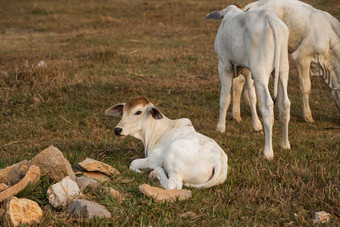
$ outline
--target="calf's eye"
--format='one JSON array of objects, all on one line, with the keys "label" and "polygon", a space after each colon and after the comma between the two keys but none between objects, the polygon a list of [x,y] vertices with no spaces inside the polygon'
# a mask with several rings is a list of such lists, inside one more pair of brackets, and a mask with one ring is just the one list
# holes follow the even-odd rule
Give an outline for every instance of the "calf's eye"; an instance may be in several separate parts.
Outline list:
[{"label": "calf's eye", "polygon": [[138,111],[134,114],[136,115],[140,115],[142,112],[143,111]]}]

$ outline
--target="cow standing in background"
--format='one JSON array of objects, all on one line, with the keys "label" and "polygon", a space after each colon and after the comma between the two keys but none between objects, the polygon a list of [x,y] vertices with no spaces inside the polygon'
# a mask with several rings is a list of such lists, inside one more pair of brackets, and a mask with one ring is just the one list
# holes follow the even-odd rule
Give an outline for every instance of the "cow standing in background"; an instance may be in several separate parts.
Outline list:
[{"label": "cow standing in background", "polygon": [[290,102],[287,93],[288,75],[289,69],[287,48],[289,32],[287,27],[272,11],[266,10],[261,10],[246,12],[234,5],[232,5],[223,10],[213,12],[207,15],[206,19],[223,19],[216,36],[214,47],[219,59],[218,70],[222,86],[220,97],[220,118],[216,129],[221,132],[225,132],[225,124],[226,114],[230,101],[230,90],[233,78],[238,76],[243,69],[248,68],[252,74],[257,92],[261,101],[261,107],[264,124],[265,134],[265,139],[264,156],[269,159],[273,159],[272,138],[272,129],[274,121],[273,102],[268,89],[269,79],[272,71],[275,70],[274,85],[274,100],[278,94],[279,115],[282,127],[282,139],[281,148],[290,149],[290,144],[288,138],[288,125],[290,117]]},{"label": "cow standing in background", "polygon": [[[290,32],[288,45],[288,49],[297,67],[303,104],[303,117],[308,122],[313,122],[312,115],[309,104],[309,96],[311,88],[311,83],[310,76],[322,76],[324,80],[328,85],[331,90],[332,95],[340,111],[340,25],[339,21],[328,13],[314,8],[308,4],[295,0],[261,0],[249,4],[243,8],[247,11],[264,10],[272,10],[287,26]],[[240,95],[242,92],[244,81],[235,79],[233,88],[235,96],[233,98],[233,115],[236,120],[240,119],[239,113],[240,99]],[[252,107],[256,106],[256,101],[250,100]],[[251,85],[252,82],[246,82]]]}]

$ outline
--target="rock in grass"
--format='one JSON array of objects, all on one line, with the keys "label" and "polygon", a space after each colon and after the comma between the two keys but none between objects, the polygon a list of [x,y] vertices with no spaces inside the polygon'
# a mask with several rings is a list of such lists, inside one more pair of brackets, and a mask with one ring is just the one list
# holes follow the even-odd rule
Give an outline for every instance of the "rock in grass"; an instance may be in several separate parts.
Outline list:
[{"label": "rock in grass", "polygon": [[47,175],[53,179],[53,180],[58,181],[62,179],[66,176],[70,176],[75,181],[75,175],[69,162],[67,159],[65,159],[61,151],[57,147],[51,146],[40,152],[36,157],[35,157],[30,161],[25,160],[0,170],[0,183],[4,183],[9,185],[13,185],[17,183],[24,177],[30,166],[34,165],[39,167],[41,171],[41,176]]},{"label": "rock in grass", "polygon": [[89,172],[99,172],[103,173],[108,176],[112,176],[116,174],[121,174],[115,168],[105,163],[95,160],[88,158],[86,158],[86,159],[78,164],[79,167]]},{"label": "rock in grass", "polygon": [[5,209],[4,208],[0,208],[0,217],[2,217],[4,215],[5,211]]},{"label": "rock in grass", "polygon": [[65,205],[71,200],[80,194],[80,190],[76,182],[72,180],[69,176],[68,176],[64,178],[59,182],[49,187],[47,191],[49,202],[54,208],[58,208],[59,206],[63,206]]},{"label": "rock in grass", "polygon": [[88,187],[95,188],[99,188],[101,186],[100,183],[99,183],[95,180],[91,178],[85,177],[76,177],[76,182],[78,185],[81,191],[85,190]]},{"label": "rock in grass", "polygon": [[1,192],[7,189],[8,187],[9,186],[3,183],[0,183],[0,192]]},{"label": "rock in grass", "polygon": [[190,211],[180,214],[180,217],[185,218],[193,218],[197,216],[198,215],[193,212]]},{"label": "rock in grass", "polygon": [[0,170],[0,183],[4,183],[8,185],[13,185],[19,182],[25,174],[26,173],[24,170],[28,171],[27,170],[26,168],[21,168],[25,165],[27,165],[28,161],[26,160],[24,160],[19,163],[14,164],[5,168]]},{"label": "rock in grass", "polygon": [[0,202],[4,201],[5,199],[9,198],[23,190],[24,188],[30,184],[31,185],[33,185],[39,181],[40,177],[40,171],[39,167],[33,165],[33,166],[30,167],[25,176],[21,181],[13,186],[8,188],[0,193]]},{"label": "rock in grass", "polygon": [[315,224],[322,223],[328,223],[330,221],[331,215],[331,214],[324,211],[318,211],[320,212],[315,212],[315,216],[314,221]]},{"label": "rock in grass", "polygon": [[68,160],[64,158],[64,157],[61,151],[57,148],[52,145],[42,151],[30,161],[28,165],[34,165],[38,166],[41,170],[41,172],[42,176],[47,175],[52,179],[56,181],[60,181],[62,179],[66,176],[70,176],[71,179],[75,180],[76,178],[74,173]]},{"label": "rock in grass", "polygon": [[111,213],[103,206],[97,203],[83,199],[76,199],[78,200],[71,201],[68,205],[68,209],[72,216],[76,218],[83,217],[89,220],[90,220],[95,217],[102,218],[111,218]]},{"label": "rock in grass", "polygon": [[84,176],[95,180],[101,183],[103,183],[111,180],[110,179],[110,178],[103,174],[95,172],[81,172]]},{"label": "rock in grass", "polygon": [[103,187],[104,191],[110,194],[110,196],[117,199],[118,198],[124,199],[122,195],[116,190],[110,187],[107,187],[103,186],[102,189]]},{"label": "rock in grass", "polygon": [[24,198],[19,199],[15,197],[13,197],[8,201],[6,205],[6,212],[4,216],[4,222],[5,226],[12,226],[27,225],[39,224],[43,213],[42,210],[38,204],[34,201]]},{"label": "rock in grass", "polygon": [[192,194],[190,190],[183,189],[179,189],[167,190],[160,188],[151,186],[147,184],[142,184],[144,185],[139,186],[139,190],[144,194],[149,197],[151,197],[158,201],[168,200],[169,201],[175,201],[178,197],[178,200],[184,200],[189,198],[193,195]]}]

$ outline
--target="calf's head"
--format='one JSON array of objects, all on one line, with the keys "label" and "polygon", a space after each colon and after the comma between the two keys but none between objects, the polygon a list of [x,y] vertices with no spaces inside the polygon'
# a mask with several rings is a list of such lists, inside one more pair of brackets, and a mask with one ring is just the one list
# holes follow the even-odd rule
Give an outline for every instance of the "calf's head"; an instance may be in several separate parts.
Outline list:
[{"label": "calf's head", "polygon": [[117,126],[114,129],[114,133],[118,136],[126,136],[131,135],[137,138],[141,139],[141,134],[145,127],[145,123],[150,120],[155,120],[164,118],[163,116],[157,108],[144,97],[138,97],[130,100],[126,103],[120,103],[110,107],[105,112],[105,114],[118,117],[121,117],[121,119]]}]

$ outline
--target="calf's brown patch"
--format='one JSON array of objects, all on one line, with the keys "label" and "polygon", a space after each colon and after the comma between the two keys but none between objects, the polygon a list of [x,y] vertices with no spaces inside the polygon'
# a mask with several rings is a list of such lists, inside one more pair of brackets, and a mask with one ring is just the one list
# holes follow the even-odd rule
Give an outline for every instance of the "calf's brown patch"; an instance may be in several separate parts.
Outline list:
[{"label": "calf's brown patch", "polygon": [[126,103],[125,108],[127,111],[135,107],[135,106],[142,105],[143,107],[151,103],[146,99],[147,98],[141,96],[141,97],[134,98],[130,100]]}]

